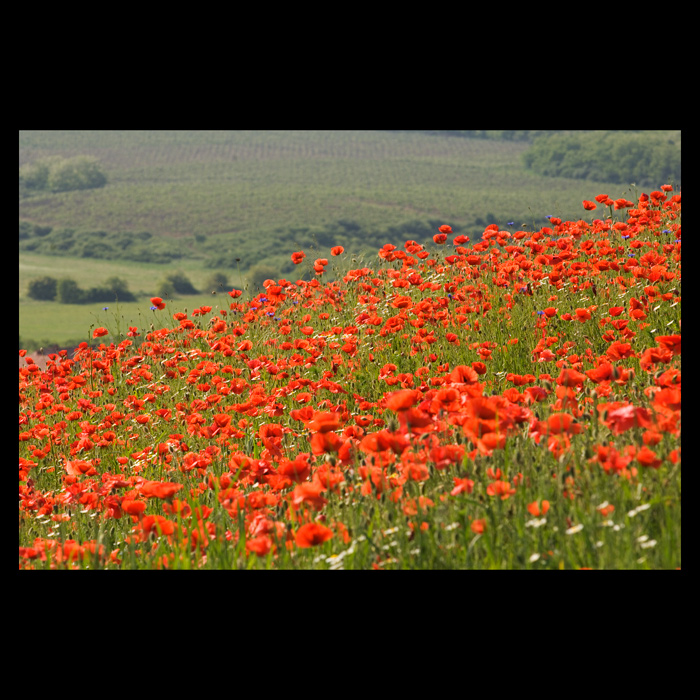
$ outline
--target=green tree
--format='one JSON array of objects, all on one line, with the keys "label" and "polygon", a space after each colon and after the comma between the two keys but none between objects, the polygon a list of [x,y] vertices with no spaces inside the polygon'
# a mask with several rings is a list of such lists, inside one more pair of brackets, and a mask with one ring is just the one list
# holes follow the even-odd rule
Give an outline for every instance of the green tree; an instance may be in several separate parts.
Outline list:
[{"label": "green tree", "polygon": [[50,168],[52,162],[61,159],[55,156],[21,166],[19,172],[19,178],[20,192],[24,189],[33,190],[44,190],[48,188],[48,183]]},{"label": "green tree", "polygon": [[28,296],[33,299],[40,300],[54,300],[57,293],[57,281],[55,278],[47,276],[31,279],[28,285]]},{"label": "green tree", "polygon": [[136,299],[135,295],[128,290],[128,283],[124,280],[116,276],[111,276],[105,282],[105,286],[110,291],[114,298],[114,299],[125,302],[130,301],[135,301]]},{"label": "green tree", "polygon": [[171,283],[174,293],[189,295],[198,294],[198,290],[193,285],[187,276],[182,271],[178,271],[169,274],[165,277],[165,281]]},{"label": "green tree", "polygon": [[98,162],[94,157],[86,156],[77,156],[70,158],[63,158],[59,156],[52,156],[20,167],[19,178],[20,194],[35,190],[40,191],[49,190],[55,192],[86,189],[102,187],[106,184],[107,179]]},{"label": "green tree", "polygon": [[278,279],[278,270],[274,267],[265,263],[260,263],[250,268],[246,278],[252,294],[258,294],[265,289],[263,284],[266,279]]},{"label": "green tree", "polygon": [[107,180],[96,159],[88,156],[77,156],[73,158],[63,159],[50,165],[47,188],[55,192],[88,189],[101,187],[105,185]]},{"label": "green tree", "polygon": [[208,277],[205,284],[205,291],[212,292],[229,291],[230,289],[227,275],[222,272],[215,272]]},{"label": "green tree", "polygon": [[176,290],[174,285],[171,280],[166,278],[159,282],[156,288],[155,295],[160,297],[164,299],[172,299],[176,297]]},{"label": "green tree", "polygon": [[82,304],[85,298],[85,293],[78,285],[76,281],[71,278],[61,278],[57,284],[57,294],[59,302],[65,304]]}]

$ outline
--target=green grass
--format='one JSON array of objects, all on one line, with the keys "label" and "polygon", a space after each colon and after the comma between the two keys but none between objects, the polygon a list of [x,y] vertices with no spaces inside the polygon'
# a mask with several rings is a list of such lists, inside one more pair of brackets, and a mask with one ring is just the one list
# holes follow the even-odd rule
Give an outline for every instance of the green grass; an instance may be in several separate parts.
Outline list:
[{"label": "green grass", "polygon": [[[129,326],[137,326],[140,330],[148,327],[152,321],[150,307],[150,297],[155,295],[158,283],[171,271],[183,271],[197,289],[204,290],[206,282],[212,271],[187,261],[177,266],[160,266],[155,264],[114,262],[66,257],[39,255],[28,253],[20,255],[19,266],[19,335],[22,347],[29,350],[54,344],[66,345],[88,339],[92,327],[109,325],[119,326],[125,333]],[[62,304],[56,301],[40,301],[28,299],[25,287],[31,278],[47,276],[58,278],[69,277],[77,281],[81,289],[97,286],[110,276],[116,276],[126,281],[130,291],[139,297],[138,301],[125,303]],[[176,297],[169,305],[173,312],[191,310],[205,304],[215,306],[219,304],[226,308],[231,299],[226,294],[233,286],[240,287],[241,276],[230,274],[231,288],[222,290],[215,295],[208,293]]]}]

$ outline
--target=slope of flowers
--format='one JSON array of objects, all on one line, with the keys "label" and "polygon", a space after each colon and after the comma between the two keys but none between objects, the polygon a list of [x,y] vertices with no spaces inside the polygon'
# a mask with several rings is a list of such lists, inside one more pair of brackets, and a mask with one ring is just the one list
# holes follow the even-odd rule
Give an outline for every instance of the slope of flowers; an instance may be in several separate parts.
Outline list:
[{"label": "slope of flowers", "polygon": [[[303,250],[291,256],[311,281],[268,280],[265,293],[244,304],[233,290],[227,306],[170,315],[162,299],[153,299],[153,325],[142,337],[136,328],[119,344],[80,346],[72,359],[59,352],[43,370],[28,359],[19,371],[20,568],[587,568],[680,567],[680,357],[681,197],[667,185],[633,202],[601,195],[582,203],[590,222],[552,219],[537,232],[489,226],[476,244],[442,226],[428,249],[413,241],[380,247],[376,266],[354,266],[340,246],[329,250],[337,281],[322,280],[330,259],[307,260]],[[98,327],[95,339],[110,332]]]}]

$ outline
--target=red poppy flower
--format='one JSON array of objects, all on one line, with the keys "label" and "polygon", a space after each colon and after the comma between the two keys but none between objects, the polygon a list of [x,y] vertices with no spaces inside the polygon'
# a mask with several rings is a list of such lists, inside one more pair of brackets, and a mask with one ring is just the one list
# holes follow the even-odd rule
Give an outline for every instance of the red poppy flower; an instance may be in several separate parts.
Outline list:
[{"label": "red poppy flower", "polygon": [[261,557],[266,555],[273,549],[274,545],[272,538],[268,534],[263,534],[256,537],[246,540],[246,550],[255,554]]},{"label": "red poppy flower", "polygon": [[331,249],[331,254],[332,256],[336,256],[341,255],[344,251],[344,250],[343,246],[336,246]]},{"label": "red poppy flower", "polygon": [[108,329],[103,327],[97,327],[93,332],[93,338],[104,336],[108,334]]},{"label": "red poppy flower", "polygon": [[592,210],[596,208],[597,206],[595,203],[587,200],[583,200],[582,205],[583,203],[583,208],[587,210]]},{"label": "red poppy flower", "polygon": [[548,512],[550,505],[549,501],[545,500],[542,500],[541,503],[534,501],[527,505],[527,509],[529,513],[535,517],[539,517],[544,515]]},{"label": "red poppy flower", "polygon": [[83,460],[75,460],[71,461],[65,460],[65,468],[68,475],[77,476],[84,474],[88,476],[94,476],[97,472],[92,462]]},{"label": "red poppy flower", "polygon": [[673,334],[675,335],[661,336],[657,336],[655,339],[657,344],[671,351],[673,355],[681,355],[681,334]]},{"label": "red poppy flower", "polygon": [[478,382],[479,376],[475,370],[471,366],[463,365],[458,365],[449,373],[449,378],[452,382],[457,383],[473,384]]},{"label": "red poppy flower", "polygon": [[603,362],[593,369],[584,371],[587,377],[596,383],[598,383],[613,379],[613,366],[608,362]]},{"label": "red poppy flower", "polygon": [[340,414],[335,412],[317,412],[307,424],[308,429],[314,432],[323,433],[336,430],[343,427],[344,423]]},{"label": "red poppy flower", "polygon": [[501,480],[497,480],[489,484],[486,491],[489,496],[500,496],[501,500],[506,500],[512,495],[516,493],[516,489],[512,488],[510,482]]},{"label": "red poppy flower", "polygon": [[160,535],[172,535],[175,529],[175,524],[163,516],[157,515],[151,515],[143,517],[141,524],[143,531],[146,536],[152,533]]},{"label": "red poppy flower", "polygon": [[587,376],[578,371],[570,368],[563,368],[559,376],[556,381],[561,386],[571,387],[574,386],[582,386]]},{"label": "red poppy flower", "polygon": [[445,243],[447,239],[447,235],[442,233],[433,236],[433,239],[436,244],[441,245]]},{"label": "red poppy flower", "polygon": [[152,305],[158,309],[161,310],[165,308],[165,304],[162,298],[155,296],[157,297],[152,297],[150,300]]},{"label": "red poppy flower", "polygon": [[549,416],[547,420],[547,426],[550,434],[573,433],[580,433],[582,429],[581,425],[577,423],[572,415],[565,413],[556,413]]},{"label": "red poppy flower", "polygon": [[305,482],[311,472],[311,466],[308,461],[304,456],[300,455],[293,460],[283,458],[278,465],[278,473],[298,483]]},{"label": "red poppy flower", "polygon": [[141,518],[146,508],[146,503],[143,501],[134,500],[124,498],[121,503],[120,506],[123,512],[136,517]]},{"label": "red poppy flower", "polygon": [[317,522],[313,522],[304,525],[299,528],[295,535],[295,540],[298,547],[303,548],[307,548],[321,544],[331,538],[334,535],[331,529]]},{"label": "red poppy flower", "polygon": [[322,494],[326,489],[321,483],[314,481],[312,482],[304,482],[297,485],[292,494],[292,504],[295,508],[305,503],[309,505],[316,510],[320,510],[327,503],[327,499]]},{"label": "red poppy flower", "polygon": [[455,485],[450,493],[454,496],[464,493],[471,494],[474,488],[475,483],[472,479],[466,478],[453,477],[453,481]]},{"label": "red poppy flower", "polygon": [[657,457],[656,453],[646,446],[643,446],[637,453],[636,458],[639,464],[645,467],[649,467],[657,470],[663,461]]},{"label": "red poppy flower", "polygon": [[486,519],[477,519],[473,521],[470,525],[470,530],[476,534],[483,534],[487,528],[487,524]]},{"label": "red poppy flower", "polygon": [[615,341],[610,345],[606,351],[606,355],[613,360],[618,360],[630,357],[634,357],[636,354],[632,348],[631,344],[618,341]]},{"label": "red poppy flower", "polygon": [[652,423],[650,411],[643,407],[636,407],[630,404],[617,407],[610,411],[604,419],[604,423],[611,429],[614,434],[618,435],[629,429],[639,427],[649,428],[652,427]]},{"label": "red poppy flower", "polygon": [[296,252],[292,253],[291,258],[292,262],[296,265],[300,264],[304,259],[307,255],[302,251],[298,251],[300,252]]},{"label": "red poppy flower", "polygon": [[416,402],[418,394],[415,390],[406,389],[394,392],[389,395],[386,402],[386,406],[389,410],[398,411],[406,410],[412,407]]},{"label": "red poppy flower", "polygon": [[170,498],[181,489],[184,488],[182,484],[171,482],[147,481],[140,485],[139,489],[143,495],[150,497],[155,497],[165,499]]}]

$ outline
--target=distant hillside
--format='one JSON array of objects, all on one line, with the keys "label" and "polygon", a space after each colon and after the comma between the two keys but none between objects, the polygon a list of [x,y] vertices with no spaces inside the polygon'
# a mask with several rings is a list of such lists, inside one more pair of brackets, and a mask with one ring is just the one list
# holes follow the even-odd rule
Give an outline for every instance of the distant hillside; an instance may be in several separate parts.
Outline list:
[{"label": "distant hillside", "polygon": [[542,226],[549,214],[571,219],[581,215],[581,201],[595,189],[626,197],[627,184],[604,179],[581,182],[574,177],[553,177],[526,166],[525,155],[549,132],[497,131],[467,132],[360,131],[53,131],[19,131],[20,169],[50,157],[91,159],[105,176],[103,187],[70,191],[20,190],[20,251],[91,258],[167,263],[198,259],[204,267],[247,269],[263,260],[283,273],[291,271],[290,253],[302,249],[325,254],[332,245],[342,245],[351,251],[372,250],[388,242],[401,246],[406,239],[429,241],[439,225],[449,223],[455,231],[477,238],[488,224]]}]

